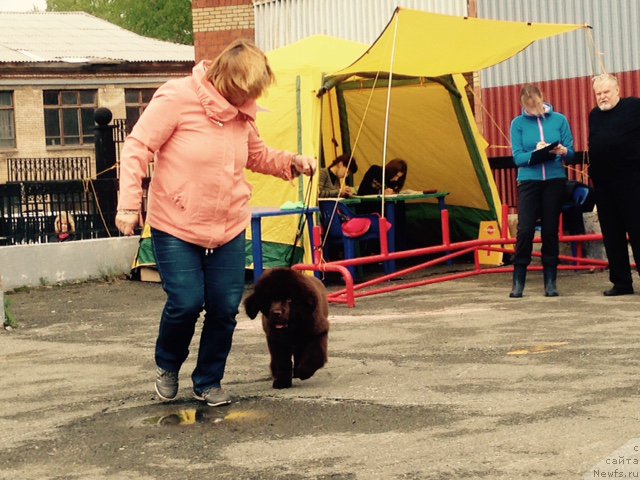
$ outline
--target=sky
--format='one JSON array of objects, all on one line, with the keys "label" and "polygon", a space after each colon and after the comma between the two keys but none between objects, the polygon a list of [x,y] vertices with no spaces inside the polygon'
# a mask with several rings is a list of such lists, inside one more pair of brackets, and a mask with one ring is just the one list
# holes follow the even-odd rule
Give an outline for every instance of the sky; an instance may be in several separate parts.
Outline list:
[{"label": "sky", "polygon": [[39,10],[44,11],[46,8],[46,0],[0,0],[0,11],[10,11],[14,12],[25,11],[32,11],[34,6],[38,7]]}]

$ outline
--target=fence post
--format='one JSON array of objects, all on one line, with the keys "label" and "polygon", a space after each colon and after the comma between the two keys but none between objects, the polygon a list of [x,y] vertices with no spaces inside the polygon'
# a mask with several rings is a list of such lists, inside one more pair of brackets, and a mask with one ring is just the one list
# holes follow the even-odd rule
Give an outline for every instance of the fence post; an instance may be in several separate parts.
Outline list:
[{"label": "fence post", "polygon": [[109,237],[112,231],[117,235],[117,231],[115,228],[115,213],[117,206],[117,174],[115,166],[116,164],[116,149],[114,139],[114,126],[108,124],[112,119],[112,115],[111,110],[101,107],[95,110],[94,118],[97,125],[95,129],[96,179],[94,183],[97,206],[100,210],[105,229]]},{"label": "fence post", "polygon": [[116,178],[116,172],[115,168],[116,160],[116,152],[115,143],[113,137],[114,126],[108,125],[112,118],[111,110],[101,107],[95,110],[94,118],[97,125],[94,130],[95,134],[96,175],[96,178]]},{"label": "fence post", "polygon": [[3,283],[2,279],[2,275],[0,273],[0,324],[4,327],[7,320],[5,315],[4,296]]}]

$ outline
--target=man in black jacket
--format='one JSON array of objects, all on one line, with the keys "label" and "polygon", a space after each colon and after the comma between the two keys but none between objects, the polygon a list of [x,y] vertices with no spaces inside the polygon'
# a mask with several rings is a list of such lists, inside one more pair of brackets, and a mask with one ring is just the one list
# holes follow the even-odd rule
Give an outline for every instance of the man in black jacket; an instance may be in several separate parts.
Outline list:
[{"label": "man in black jacket", "polygon": [[598,106],[589,113],[589,142],[590,174],[593,182],[597,209],[610,269],[610,277],[613,287],[603,292],[605,296],[634,294],[626,236],[628,234],[637,268],[640,260],[640,98],[632,97],[620,98],[618,80],[612,75],[604,74],[593,78],[593,88]]}]

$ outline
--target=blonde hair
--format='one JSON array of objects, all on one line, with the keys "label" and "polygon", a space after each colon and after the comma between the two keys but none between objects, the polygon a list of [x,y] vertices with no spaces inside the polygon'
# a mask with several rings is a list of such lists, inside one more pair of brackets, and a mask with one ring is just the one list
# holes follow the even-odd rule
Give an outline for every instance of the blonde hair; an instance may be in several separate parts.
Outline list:
[{"label": "blonde hair", "polygon": [[269,65],[266,55],[250,40],[239,39],[228,45],[214,60],[207,72],[206,77],[224,97],[228,99],[239,95],[252,99],[256,99],[275,81],[275,77]]},{"label": "blonde hair", "polygon": [[[54,230],[56,234],[65,233],[75,233],[76,229],[75,222],[73,216],[67,212],[63,211],[55,218],[54,223]],[[62,226],[63,224],[67,224],[68,228],[66,232],[63,231]]]},{"label": "blonde hair", "polygon": [[592,77],[592,85],[595,89],[596,86],[606,82],[611,82],[614,86],[619,87],[619,84],[617,79],[614,75],[606,73],[605,73]]},{"label": "blonde hair", "polygon": [[542,92],[539,87],[532,84],[528,84],[523,86],[520,92],[520,98],[523,105],[526,101],[536,97],[540,98],[542,101],[543,97]]}]

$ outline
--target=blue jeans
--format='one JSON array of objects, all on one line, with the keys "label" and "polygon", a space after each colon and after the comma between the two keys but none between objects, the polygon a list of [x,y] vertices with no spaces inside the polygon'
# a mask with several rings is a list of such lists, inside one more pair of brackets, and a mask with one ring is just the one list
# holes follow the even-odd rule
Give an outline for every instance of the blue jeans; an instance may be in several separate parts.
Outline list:
[{"label": "blue jeans", "polygon": [[189,347],[200,312],[205,311],[196,367],[192,374],[194,391],[200,393],[212,387],[219,387],[223,377],[227,358],[231,348],[233,334],[236,324],[236,317],[244,289],[245,249],[245,236],[244,232],[220,247],[208,252],[202,247],[181,240],[166,233],[152,229],[152,242],[157,265],[167,299],[161,318],[155,353],[156,364],[165,370],[178,372],[189,353]]}]

